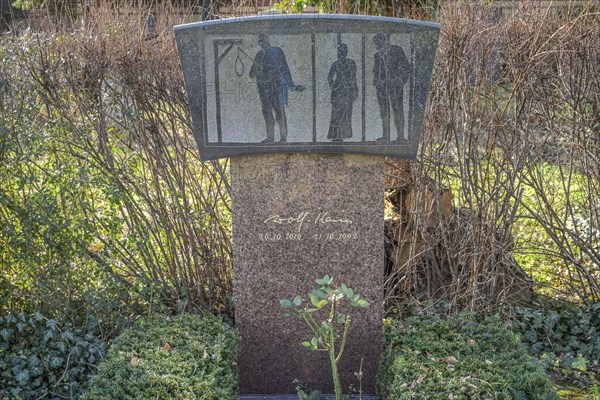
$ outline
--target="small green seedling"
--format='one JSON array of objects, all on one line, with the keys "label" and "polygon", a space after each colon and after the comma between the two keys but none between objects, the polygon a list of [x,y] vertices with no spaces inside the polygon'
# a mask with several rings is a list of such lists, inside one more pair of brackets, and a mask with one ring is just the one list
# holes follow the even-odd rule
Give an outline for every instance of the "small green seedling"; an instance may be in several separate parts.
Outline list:
[{"label": "small green seedling", "polygon": [[[311,329],[313,336],[309,341],[302,342],[302,346],[314,351],[324,351],[329,352],[336,400],[342,400],[342,391],[338,371],[338,365],[343,354],[351,320],[350,316],[338,311],[343,299],[353,307],[366,307],[370,304],[343,283],[338,287],[333,286],[333,279],[326,274],[323,278],[314,280],[320,287],[307,294],[307,299],[297,295],[293,300],[285,299],[280,300],[280,304],[285,309],[284,316],[299,315]],[[319,323],[316,318],[318,311],[328,309],[330,313]],[[341,338],[341,343],[337,340]],[[343,325],[343,331],[340,330]]]}]

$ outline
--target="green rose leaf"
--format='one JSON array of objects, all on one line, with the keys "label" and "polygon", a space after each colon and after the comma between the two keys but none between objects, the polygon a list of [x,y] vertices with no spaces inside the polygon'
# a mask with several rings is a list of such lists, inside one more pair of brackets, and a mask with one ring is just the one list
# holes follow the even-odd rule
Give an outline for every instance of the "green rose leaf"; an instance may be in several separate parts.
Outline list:
[{"label": "green rose leaf", "polygon": [[367,307],[369,304],[369,302],[363,299],[361,299],[357,301],[357,305],[360,307]]},{"label": "green rose leaf", "polygon": [[299,296],[296,296],[293,301],[294,302],[292,302],[294,306],[298,306],[298,307],[302,305],[302,303],[303,299]]},{"label": "green rose leaf", "polygon": [[287,308],[292,307],[293,303],[288,299],[284,299],[280,300],[280,305],[285,308]]},{"label": "green rose leaf", "polygon": [[328,303],[328,301],[326,300],[321,300],[317,305],[316,307],[319,309],[320,309],[327,305]]},{"label": "green rose leaf", "polygon": [[309,298],[310,298],[310,301],[313,306],[318,308],[318,304],[320,303],[320,299],[316,296],[312,294],[311,294]]}]

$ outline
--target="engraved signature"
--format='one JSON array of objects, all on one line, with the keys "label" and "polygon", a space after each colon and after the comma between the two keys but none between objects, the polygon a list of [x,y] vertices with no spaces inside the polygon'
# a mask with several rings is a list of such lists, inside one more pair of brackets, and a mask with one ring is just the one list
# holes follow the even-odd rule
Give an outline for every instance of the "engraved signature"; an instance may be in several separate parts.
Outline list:
[{"label": "engraved signature", "polygon": [[266,225],[270,223],[280,225],[295,225],[297,233],[301,231],[302,227],[305,223],[312,223],[321,225],[330,224],[352,224],[353,220],[346,218],[332,218],[329,214],[329,212],[319,212],[313,220],[308,218],[311,213],[307,212],[301,212],[296,216],[284,216],[280,214],[271,215],[263,221]]},{"label": "engraved signature", "polygon": [[306,219],[309,214],[308,212],[302,212],[297,215],[299,216],[292,217],[288,217],[277,214],[270,216],[264,220],[264,223],[272,223],[282,225],[286,224],[290,225],[295,224],[298,232],[300,231]]},{"label": "engraved signature", "polygon": [[332,223],[333,224],[352,224],[353,222],[352,220],[344,218],[340,218],[336,219],[332,218],[329,216],[329,212],[325,212],[323,213],[319,213],[316,219],[315,218],[315,223],[326,224]]}]

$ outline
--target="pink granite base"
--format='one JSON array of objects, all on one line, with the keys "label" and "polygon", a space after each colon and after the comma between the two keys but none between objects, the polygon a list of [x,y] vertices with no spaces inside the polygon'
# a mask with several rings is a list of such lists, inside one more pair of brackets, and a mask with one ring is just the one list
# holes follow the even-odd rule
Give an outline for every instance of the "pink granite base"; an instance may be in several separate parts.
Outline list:
[{"label": "pink granite base", "polygon": [[299,344],[311,337],[310,331],[299,318],[284,317],[278,300],[306,293],[316,287],[314,280],[328,273],[338,283],[343,282],[372,303],[368,308],[350,310],[353,320],[345,354],[340,364],[341,385],[359,387],[355,375],[363,359],[364,393],[374,394],[382,335],[382,309],[384,253],[383,196],[383,158],[366,156],[278,154],[274,155],[236,158],[231,160],[233,223],[233,258],[236,325],[241,336],[237,359],[241,394],[294,394],[294,379],[323,392],[333,392],[328,354],[305,349]]}]

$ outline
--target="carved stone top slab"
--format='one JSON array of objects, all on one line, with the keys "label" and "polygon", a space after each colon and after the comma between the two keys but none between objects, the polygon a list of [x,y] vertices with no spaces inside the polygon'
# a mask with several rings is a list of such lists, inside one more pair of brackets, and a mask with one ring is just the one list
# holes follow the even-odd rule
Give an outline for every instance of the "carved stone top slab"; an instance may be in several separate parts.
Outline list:
[{"label": "carved stone top slab", "polygon": [[359,153],[411,159],[416,156],[439,31],[439,24],[393,18],[340,15],[293,15],[239,18],[182,25],[174,27],[183,70],[195,135],[203,160],[244,155],[276,153]]}]

